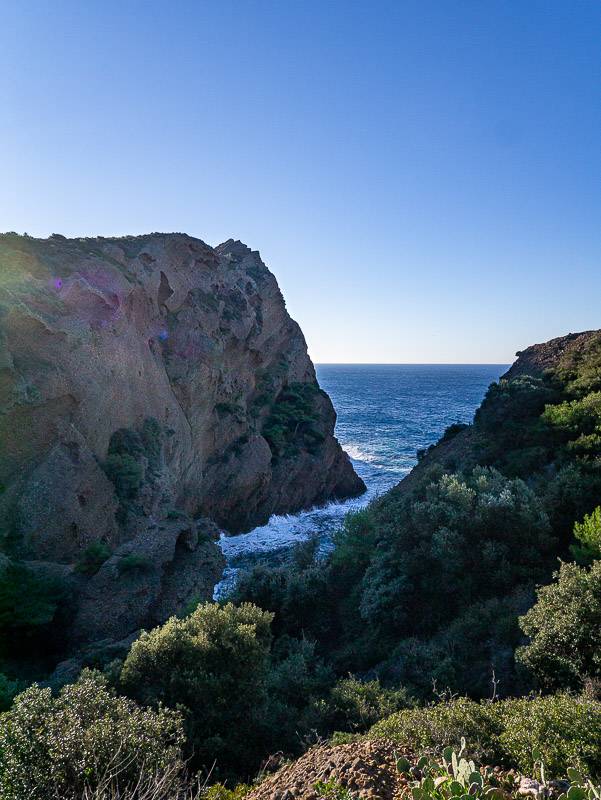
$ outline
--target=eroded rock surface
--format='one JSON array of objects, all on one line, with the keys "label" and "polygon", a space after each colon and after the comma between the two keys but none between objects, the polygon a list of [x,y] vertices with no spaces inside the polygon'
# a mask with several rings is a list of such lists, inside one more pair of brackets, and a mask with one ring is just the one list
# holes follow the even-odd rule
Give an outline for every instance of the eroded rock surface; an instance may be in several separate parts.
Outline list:
[{"label": "eroded rock surface", "polygon": [[362,492],[364,487],[333,435],[335,415],[330,399],[319,389],[301,330],[289,316],[276,281],[257,254],[233,239],[216,248],[183,234],[69,240],[57,235],[44,240],[8,234],[0,236],[0,512],[3,523],[3,549],[18,559],[71,565],[77,599],[73,633],[77,641],[105,636],[121,638],[142,625],[159,622],[191,600],[209,597],[224,563],[212,536],[197,530],[200,516],[236,534],[265,522],[272,513],[284,513]]},{"label": "eroded rock surface", "polygon": [[396,768],[396,760],[400,754],[393,744],[384,740],[365,740],[341,745],[322,744],[311,749],[299,759],[284,766],[273,775],[267,778],[249,793],[248,800],[319,800],[326,796],[319,786],[330,785],[330,796],[336,796],[336,790],[341,794],[345,790],[360,800],[400,800],[407,792],[407,781]]}]

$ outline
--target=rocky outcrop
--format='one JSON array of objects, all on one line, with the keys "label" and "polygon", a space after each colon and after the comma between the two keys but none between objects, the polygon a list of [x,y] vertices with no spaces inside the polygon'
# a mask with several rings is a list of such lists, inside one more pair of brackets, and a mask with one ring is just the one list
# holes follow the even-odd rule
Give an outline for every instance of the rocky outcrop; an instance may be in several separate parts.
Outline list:
[{"label": "rocky outcrop", "polygon": [[[544,343],[536,344],[516,353],[516,359],[507,372],[500,377],[499,381],[508,381],[525,376],[548,379],[552,385],[556,378],[560,382],[571,379],[582,363],[595,364],[601,360],[601,329],[563,335]],[[477,423],[466,426],[459,426],[421,454],[420,460],[406,477],[386,495],[408,495],[435,469],[451,472],[470,470],[482,462],[480,434]]]},{"label": "rocky outcrop", "polygon": [[[132,619],[148,627],[153,627],[185,608],[190,602],[211,598],[215,583],[220,579],[223,567],[223,559],[215,544],[220,531],[209,521],[195,522],[185,519],[167,520],[159,524],[151,524],[134,538],[119,547],[82,586],[79,596],[78,610],[73,623],[72,639],[76,641],[95,641],[107,637],[113,640],[123,639],[132,629]],[[103,598],[110,598],[110,603],[98,603]]]},{"label": "rocky outcrop", "polygon": [[223,565],[220,554],[201,517],[235,534],[265,522],[272,513],[284,513],[361,492],[364,487],[333,435],[335,415],[330,399],[319,389],[301,330],[289,316],[275,279],[255,252],[233,239],[216,248],[183,234],[69,240],[56,235],[44,240],[8,234],[0,236],[0,506],[5,551],[25,560],[71,566],[78,595],[73,633],[78,641],[107,635],[120,639],[139,626],[160,621],[191,600],[209,597]]},{"label": "rocky outcrop", "polygon": [[396,766],[398,758],[403,754],[394,743],[378,739],[357,741],[341,745],[321,744],[314,747],[297,760],[284,765],[273,775],[267,777],[246,796],[251,800],[319,800],[325,796],[328,784],[333,796],[350,796],[361,799],[382,800],[397,800],[408,795],[408,781]]},{"label": "rocky outcrop", "polygon": [[601,346],[601,331],[592,330],[578,333],[572,333],[556,338],[544,343],[536,344],[516,353],[517,358],[503,378],[510,379],[523,375],[530,375],[534,377],[540,377],[548,370],[554,370],[568,367],[571,362],[584,358],[592,348]]}]

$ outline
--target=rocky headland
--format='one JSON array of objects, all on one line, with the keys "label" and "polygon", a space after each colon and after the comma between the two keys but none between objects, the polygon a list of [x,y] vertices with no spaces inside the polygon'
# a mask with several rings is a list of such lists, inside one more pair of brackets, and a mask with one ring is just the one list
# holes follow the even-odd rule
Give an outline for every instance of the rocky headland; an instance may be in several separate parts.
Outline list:
[{"label": "rocky headland", "polygon": [[69,239],[57,234],[43,240],[6,233],[0,237],[0,508],[3,567],[17,562],[31,571],[66,581],[71,597],[68,637],[69,647],[101,639],[120,640],[141,627],[159,623],[194,600],[210,598],[224,566],[216,540],[219,528],[235,534],[265,522],[272,513],[285,513],[363,492],[364,486],[334,436],[335,412],[327,395],[319,388],[302,332],[288,314],[279,287],[257,252],[232,239],[215,248],[185,234],[152,234],[138,237]]}]

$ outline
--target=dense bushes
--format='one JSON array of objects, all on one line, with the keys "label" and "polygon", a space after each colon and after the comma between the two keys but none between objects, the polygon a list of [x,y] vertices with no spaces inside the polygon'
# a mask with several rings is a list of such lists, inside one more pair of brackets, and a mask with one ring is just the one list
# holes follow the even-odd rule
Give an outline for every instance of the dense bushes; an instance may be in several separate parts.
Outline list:
[{"label": "dense bushes", "polygon": [[453,687],[455,691],[475,697],[490,697],[494,690],[493,681],[498,692],[504,695],[526,689],[515,669],[514,650],[524,640],[518,624],[518,616],[527,610],[532,603],[533,593],[528,589],[519,587],[505,597],[492,599],[474,604],[434,635],[426,638],[416,636],[403,639],[377,669],[384,680],[395,684],[401,682],[416,695],[423,698],[431,696],[433,688]]},{"label": "dense bushes", "polygon": [[[101,675],[85,670],[77,683],[66,687],[54,699],[49,690],[33,686],[17,698],[11,711],[0,715],[0,796],[5,800],[81,800],[84,795],[95,798],[121,797],[141,800],[144,787],[152,787],[152,800],[173,800],[180,797],[201,797],[229,800],[244,796],[244,786],[235,792],[217,784],[209,790],[183,794],[190,788],[182,756],[184,733],[181,716],[177,711],[141,709],[131,701],[115,695]],[[550,697],[538,697],[480,703],[462,697],[420,708],[403,708],[373,725],[368,738],[385,738],[395,743],[400,751],[435,753],[465,737],[470,753],[485,763],[518,768],[523,774],[532,775],[537,758],[543,759],[548,777],[563,776],[572,765],[596,777],[601,775],[601,703],[590,698],[561,694]],[[407,704],[407,696],[382,690],[377,681],[363,683],[346,678],[329,693],[330,709],[349,731],[361,731],[376,717]],[[230,723],[228,735],[237,738],[240,725],[247,732],[247,747],[257,746],[242,715]],[[261,625],[258,609],[246,609],[246,622],[240,622],[241,627]],[[234,633],[231,618],[228,627],[235,641],[243,632]],[[223,619],[216,623],[224,632]],[[235,704],[234,694],[228,699]]]},{"label": "dense bushes", "polygon": [[498,718],[491,713],[492,703],[480,703],[463,697],[454,700],[424,707],[400,711],[376,724],[369,733],[370,737],[380,737],[389,739],[416,752],[441,750],[445,747],[454,745],[463,735],[469,744],[471,753],[486,761],[494,758],[497,738],[501,730]]},{"label": "dense bushes", "polygon": [[318,703],[318,709],[322,728],[328,732],[337,731],[360,733],[366,731],[377,722],[402,709],[412,707],[415,703],[404,688],[391,689],[383,687],[379,680],[361,681],[351,676],[337,682],[326,697]]},{"label": "dense bushes", "polygon": [[172,618],[162,626],[142,635],[133,645],[123,667],[121,678],[122,687],[128,694],[142,703],[156,706],[160,703],[183,709],[196,766],[208,769],[217,761],[219,774],[233,769],[242,774],[256,768],[263,741],[261,735],[266,703],[266,685],[271,634],[270,629],[271,615],[249,604],[236,607],[230,604],[222,608],[214,604],[203,604],[185,619]]},{"label": "dense bushes", "polygon": [[363,578],[359,609],[362,620],[371,625],[396,629],[400,634],[433,633],[473,603],[504,594],[518,585],[529,582],[542,575],[541,565],[553,550],[548,520],[539,501],[521,480],[508,480],[493,469],[478,468],[465,476],[445,475],[428,486],[422,496],[399,504],[374,509],[381,538]]},{"label": "dense bushes", "polygon": [[552,373],[570,395],[578,397],[601,389],[601,333],[597,332],[584,343],[582,348],[574,349],[567,348],[560,356],[559,361]]},{"label": "dense bushes", "polygon": [[135,499],[143,481],[144,473],[142,465],[132,456],[128,454],[113,453],[109,455],[103,465],[107,476],[114,485],[117,496],[122,504],[127,503]]},{"label": "dense bushes", "polygon": [[334,635],[328,598],[330,589],[328,582],[329,573],[327,567],[316,561],[316,542],[310,542],[294,548],[287,563],[274,567],[259,565],[241,575],[237,586],[230,597],[235,603],[250,602],[267,611],[276,612],[273,624],[274,635],[302,636],[304,632],[315,638]]},{"label": "dense bushes", "polygon": [[472,753],[489,764],[499,764],[520,769],[525,774],[533,774],[534,763],[533,750],[539,750],[550,777],[565,775],[568,767],[575,766],[589,772],[597,777],[601,776],[601,703],[590,698],[559,694],[555,696],[477,703],[464,697],[422,708],[402,711],[375,725],[370,732],[370,737],[383,737],[416,751],[440,751],[447,746],[453,746],[463,735]]},{"label": "dense bushes", "polygon": [[135,787],[138,782],[163,777],[166,792],[178,786],[183,774],[181,751],[184,736],[180,717],[177,712],[160,709],[156,711],[141,709],[129,700],[117,696],[107,688],[106,681],[98,673],[84,672],[77,683],[64,687],[58,697],[53,698],[50,690],[33,686],[17,697],[11,710],[0,716],[0,796],[5,800],[47,800],[54,798],[79,800],[86,788],[91,789],[101,784],[114,791],[115,796]]},{"label": "dense bushes", "polygon": [[508,764],[516,766],[526,774],[532,774],[534,763],[533,750],[539,750],[549,776],[564,776],[569,766],[575,766],[601,779],[601,702],[587,697],[578,697],[561,693],[554,696],[512,699],[492,706],[498,713],[502,726],[499,741],[500,755]]},{"label": "dense bushes", "polygon": [[520,621],[523,630],[531,639],[530,643],[517,651],[517,659],[531,670],[541,686],[550,689],[569,687],[580,689],[587,678],[601,678],[601,561],[595,561],[589,570],[573,564],[562,564],[554,582],[539,589],[537,602]]},{"label": "dense bushes", "polygon": [[254,774],[266,756],[278,749],[294,755],[317,736],[327,736],[337,728],[362,732],[379,719],[412,703],[405,691],[383,688],[377,680],[362,682],[350,676],[336,683],[333,671],[315,652],[315,645],[303,638],[279,636],[273,645],[270,627],[272,615],[250,604],[232,605],[203,604],[185,619],[172,618],[163,626],[143,635],[134,643],[121,671],[120,688],[140,702],[155,707],[160,703],[182,710],[189,739],[188,753],[193,756],[192,764],[207,771],[214,765],[213,776],[230,780],[246,779]]},{"label": "dense bushes", "polygon": [[558,405],[548,406],[543,415],[543,419],[561,433],[565,439],[567,448],[575,453],[588,459],[596,457],[601,447],[601,392],[593,392],[580,399],[565,401]]},{"label": "dense bushes", "polygon": [[363,671],[376,666],[397,685],[409,685],[420,694],[430,694],[433,679],[453,688],[482,695],[489,693],[492,669],[503,676],[503,692],[515,689],[512,653],[520,638],[516,617],[532,603],[534,582],[548,577],[555,545],[546,513],[536,495],[519,479],[510,480],[492,468],[477,468],[465,475],[436,475],[412,495],[391,494],[347,519],[328,562],[294,558],[289,565],[275,568],[259,567],[241,580],[234,598],[254,602],[275,614],[275,635],[307,636],[317,639],[320,654],[331,660],[339,673]]},{"label": "dense bushes", "polygon": [[268,443],[275,459],[280,457],[293,455],[301,449],[306,448],[312,453],[324,439],[323,434],[318,430],[317,425],[319,414],[315,408],[315,399],[320,390],[317,385],[306,383],[294,383],[282,389],[272,407],[269,415],[264,424],[262,432]]},{"label": "dense bushes", "polygon": [[509,476],[523,477],[539,469],[548,462],[556,445],[556,439],[552,429],[542,415],[547,405],[557,402],[561,396],[560,391],[546,380],[525,375],[510,380],[504,379],[491,385],[480,407],[475,414],[476,454],[479,463],[494,465]]},{"label": "dense bushes", "polygon": [[136,501],[144,483],[149,482],[158,476],[161,468],[163,445],[163,428],[153,416],[145,419],[140,432],[129,428],[118,429],[111,435],[107,457],[102,466],[107,476],[114,486],[119,503],[117,517],[120,522],[125,522],[128,513],[136,510]]},{"label": "dense bushes", "polygon": [[[500,692],[506,695],[527,689],[528,673],[515,671],[514,651],[524,640],[517,621],[535,601],[535,586],[549,581],[558,556],[569,558],[574,520],[579,544],[571,549],[581,563],[589,563],[600,554],[601,518],[595,509],[601,495],[601,336],[596,336],[577,351],[559,355],[555,368],[537,377],[521,375],[491,385],[467,436],[455,425],[443,436],[446,445],[439,458],[432,447],[409,483],[386,494],[364,510],[347,518],[330,557],[272,568],[258,567],[240,581],[235,600],[250,600],[275,613],[274,635],[308,636],[318,641],[317,653],[331,663],[338,674],[374,670],[388,683],[405,686],[422,697],[431,696],[431,682],[479,697],[487,696],[494,674]],[[575,682],[564,675],[555,685],[570,686]]]}]

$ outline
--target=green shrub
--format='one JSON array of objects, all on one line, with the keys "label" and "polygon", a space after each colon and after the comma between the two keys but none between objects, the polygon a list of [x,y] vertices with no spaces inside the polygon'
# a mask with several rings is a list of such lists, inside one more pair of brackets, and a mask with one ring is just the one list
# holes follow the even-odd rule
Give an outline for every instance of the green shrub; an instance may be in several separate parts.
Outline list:
[{"label": "green shrub", "polygon": [[127,502],[135,499],[143,481],[144,473],[143,467],[133,456],[126,454],[110,454],[105,461],[103,467],[106,474],[109,479],[114,485],[117,496],[121,502]]},{"label": "green shrub", "polygon": [[99,673],[85,671],[76,683],[64,687],[57,697],[53,697],[50,690],[34,685],[15,699],[12,709],[0,716],[0,795],[3,800],[47,800],[55,796],[68,800],[80,798],[86,789],[93,789],[112,776],[109,782],[116,796],[134,788],[140,780],[152,779],[160,772],[169,779],[166,791],[178,785],[185,768],[180,754],[184,738],[180,715],[176,712],[143,710],[127,699],[115,696]]},{"label": "green shrub", "polygon": [[347,578],[353,578],[361,574],[369,565],[378,538],[378,529],[376,516],[369,507],[346,515],[342,528],[335,534],[334,539],[335,548],[331,557],[333,568],[337,571],[344,570]]},{"label": "green shrub", "polygon": [[108,455],[128,455],[135,459],[137,459],[143,455],[145,450],[142,438],[138,432],[129,428],[122,428],[113,432],[110,439],[108,450]]},{"label": "green shrub", "polygon": [[[281,637],[276,643],[271,655],[270,667],[267,679],[267,690],[272,703],[276,702],[284,713],[279,716],[285,718],[284,725],[290,722],[297,729],[303,713],[311,704],[313,699],[321,697],[327,692],[334,681],[334,676],[330,667],[325,665],[322,659],[316,656],[314,643],[301,639],[295,639],[288,637]],[[283,736],[281,729],[277,736],[284,745],[291,741]]]},{"label": "green shrub", "polygon": [[362,681],[352,676],[339,680],[331,690],[326,698],[319,703],[324,728],[328,731],[365,732],[378,721],[401,709],[413,706],[414,702],[404,688],[391,689],[382,686],[379,680]]},{"label": "green shrub", "polygon": [[130,428],[122,428],[115,431],[111,436],[106,460],[102,466],[108,478],[114,485],[116,494],[120,502],[118,520],[124,523],[128,512],[132,509],[142,484],[160,472],[163,446],[163,428],[153,416],[145,419],[140,433]]},{"label": "green shrub", "polygon": [[461,432],[466,429],[470,427],[467,423],[453,423],[446,428],[440,440],[441,442],[449,441],[454,438]]},{"label": "green shrub", "polygon": [[309,542],[293,549],[286,563],[275,567],[259,565],[241,574],[238,583],[231,596],[231,600],[236,603],[250,602],[267,611],[274,613],[273,631],[276,636],[283,635],[294,637],[301,637],[306,633],[311,639],[333,634],[333,621],[329,613],[328,594],[328,570],[315,561],[316,551],[316,542]]},{"label": "green shrub", "polygon": [[590,569],[582,568],[574,564],[562,564],[554,582],[538,589],[538,602],[519,620],[522,629],[531,639],[530,643],[518,649],[516,658],[533,673],[540,685],[546,688],[581,688],[586,678],[601,678],[601,561],[595,561]]},{"label": "green shrub", "polygon": [[493,704],[476,702],[465,698],[458,699],[429,706],[401,711],[378,723],[371,729],[369,736],[375,738],[387,738],[415,752],[441,752],[445,747],[454,746],[461,737],[466,738],[472,755],[491,764],[499,754],[498,737],[503,729],[497,714],[492,712]]},{"label": "green shrub", "polygon": [[111,549],[105,542],[97,540],[89,544],[85,549],[75,568],[77,572],[90,576],[95,574],[106,560],[111,556]]},{"label": "green shrub", "polygon": [[[368,566],[361,579],[356,618],[359,636],[361,623],[371,637],[375,629],[387,646],[419,633],[420,638],[429,638],[444,629],[475,604],[506,595],[517,587],[532,585],[536,577],[545,578],[554,543],[546,515],[538,498],[521,480],[509,480],[493,469],[476,468],[465,476],[445,475],[429,485],[419,499],[391,496],[370,509],[378,535]],[[479,648],[485,643],[478,637],[472,637],[469,646]]]},{"label": "green shrub", "polygon": [[522,686],[515,669],[514,650],[524,640],[518,622],[518,616],[528,609],[533,601],[531,592],[519,588],[503,598],[493,598],[481,603],[475,603],[435,634],[427,638],[409,637],[402,640],[394,647],[378,670],[384,680],[403,683],[416,697],[431,698],[433,683],[440,687],[452,687],[454,691],[474,697],[490,697],[493,675],[503,695],[512,690],[521,690]]},{"label": "green shrub", "polygon": [[533,753],[537,749],[540,753],[549,777],[565,777],[568,767],[577,767],[597,778],[601,777],[601,703],[586,697],[580,698],[565,694],[558,694],[554,696],[508,700],[493,706],[502,723],[503,729],[499,737],[500,754],[505,762],[520,769],[526,775],[534,774],[535,761]]},{"label": "green shrub", "polygon": [[125,575],[143,572],[149,570],[152,566],[152,562],[146,557],[133,553],[124,555],[120,558],[117,564],[117,569],[120,575]]},{"label": "green shrub", "polygon": [[589,564],[595,559],[601,558],[601,506],[597,506],[590,514],[584,516],[583,522],[576,522],[574,526],[574,535],[580,544],[573,544],[570,549],[578,562],[582,564]]},{"label": "green shrub", "polygon": [[583,346],[576,349],[567,349],[560,357],[559,362],[552,372],[554,378],[563,384],[567,392],[573,396],[580,397],[594,391],[601,389],[601,335],[597,332]]},{"label": "green shrub", "polygon": [[269,415],[263,426],[262,432],[270,447],[275,459],[285,456],[293,455],[301,449],[307,449],[314,452],[323,439],[323,435],[317,428],[319,415],[315,408],[315,398],[319,391],[317,385],[305,383],[294,383],[282,389],[272,407]]},{"label": "green shrub", "polygon": [[463,736],[466,740],[469,752],[485,763],[517,768],[527,775],[533,775],[535,761],[533,752],[538,749],[550,777],[561,777],[573,765],[597,777],[601,774],[601,703],[590,698],[559,694],[554,696],[528,698],[479,703],[462,698],[422,708],[402,711],[375,725],[370,732],[370,737],[391,739],[400,746],[419,752],[442,752],[445,747],[452,746]]},{"label": "green shrub", "polygon": [[250,792],[252,787],[245,784],[239,784],[232,789],[227,788],[223,783],[216,783],[204,790],[201,796],[203,800],[242,800]]},{"label": "green shrub", "polygon": [[553,529],[560,538],[560,554],[568,555],[568,547],[573,541],[574,520],[582,519],[584,515],[593,511],[601,495],[601,473],[595,469],[593,464],[579,461],[565,464],[554,474],[546,475],[539,480],[538,491],[543,501]]},{"label": "green shrub", "polygon": [[333,779],[329,779],[328,781],[319,781],[315,783],[314,787],[318,800],[355,800],[355,796],[349,789],[344,787],[340,783]]},{"label": "green shrub", "polygon": [[548,406],[543,414],[543,418],[548,424],[562,433],[569,447],[575,454],[583,456],[597,456],[601,448],[601,392],[597,391],[584,396],[580,399],[569,401],[565,401],[561,404]]},{"label": "green shrub", "polygon": [[[519,479],[510,480],[492,468],[477,468],[463,476],[430,472],[412,494],[393,491],[345,520],[344,528],[335,536],[335,549],[326,561],[316,559],[273,567],[261,566],[242,576],[233,597],[237,601],[251,601],[275,614],[274,634],[316,639],[320,654],[329,656],[338,674],[362,672],[385,665],[387,680],[430,698],[433,678],[444,686],[486,697],[490,691],[491,668],[502,675],[504,694],[519,688],[512,653],[521,638],[516,618],[531,605],[536,580],[546,580],[551,573],[556,544],[540,499]],[[463,646],[454,643],[459,636]]]},{"label": "green shrub", "polygon": [[474,418],[474,427],[476,435],[476,453],[479,463],[491,464],[511,476],[526,478],[529,474],[543,467],[552,457],[559,438],[543,414],[545,408],[561,399],[561,393],[546,380],[525,375],[510,380],[504,379],[492,384]]},{"label": "green shrub", "polygon": [[141,636],[133,645],[125,661],[121,675],[121,684],[127,694],[145,704],[156,706],[160,703],[184,709],[195,764],[208,770],[216,763],[215,776],[250,774],[263,755],[263,723],[267,699],[266,684],[271,636],[270,631],[271,615],[249,604],[236,607],[231,604],[223,606],[207,603],[200,606],[186,619],[171,618],[163,625]]},{"label": "green shrub", "polygon": [[244,419],[244,410],[240,404],[228,401],[223,402],[218,402],[214,407],[214,409],[220,417],[230,415]]}]

